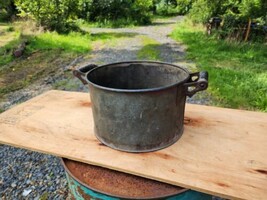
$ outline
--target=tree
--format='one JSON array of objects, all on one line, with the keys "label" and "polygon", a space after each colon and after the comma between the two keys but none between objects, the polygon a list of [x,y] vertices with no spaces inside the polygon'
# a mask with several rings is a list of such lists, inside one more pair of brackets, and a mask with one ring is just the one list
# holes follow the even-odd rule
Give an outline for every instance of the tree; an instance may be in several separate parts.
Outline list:
[{"label": "tree", "polygon": [[14,3],[14,0],[7,0],[3,1],[0,1],[0,20],[2,19],[4,21],[8,21],[12,19],[17,13],[17,11],[16,7]]},{"label": "tree", "polygon": [[241,20],[246,20],[249,18],[259,18],[266,17],[267,9],[267,1],[265,0],[197,0],[192,3],[192,8],[190,11],[190,15],[193,20],[197,22],[199,22],[206,23],[211,17],[218,16],[222,16],[231,15]]},{"label": "tree", "polygon": [[223,20],[223,24],[221,32],[221,36],[231,38],[238,40],[243,40],[247,41],[251,34],[251,39],[257,39],[266,37],[266,28],[264,28],[267,24],[267,0],[197,0],[192,4],[192,8],[190,11],[190,15],[191,19],[196,22],[207,23],[211,17],[221,17]]},{"label": "tree", "polygon": [[100,22],[115,21],[120,20],[137,22],[139,24],[144,24],[149,22],[150,20],[150,9],[152,5],[152,0],[93,0],[89,10],[90,18],[89,16],[90,21],[96,21]]},{"label": "tree", "polygon": [[77,13],[79,9],[79,1],[73,0],[34,0],[36,1],[28,0],[15,0],[15,4],[20,13],[18,14],[23,17],[30,17],[36,20],[38,24],[42,26],[46,29],[59,32],[67,32],[74,27],[73,20],[77,18]]}]

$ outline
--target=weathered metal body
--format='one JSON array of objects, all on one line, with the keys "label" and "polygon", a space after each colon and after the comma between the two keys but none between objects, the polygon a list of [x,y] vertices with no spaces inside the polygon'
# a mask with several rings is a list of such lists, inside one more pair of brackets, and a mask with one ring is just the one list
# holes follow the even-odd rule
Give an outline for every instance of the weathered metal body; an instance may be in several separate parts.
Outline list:
[{"label": "weathered metal body", "polygon": [[[94,126],[96,137],[103,143],[112,148],[124,151],[133,152],[145,152],[157,150],[167,147],[177,141],[181,136],[183,132],[183,124],[186,96],[191,96],[198,91],[206,89],[208,85],[206,72],[190,74],[184,69],[171,64],[157,62],[133,61],[105,65],[98,67],[94,65],[88,65],[79,69],[74,71],[74,75],[81,79],[84,84],[88,84],[92,103],[92,108],[94,120]],[[193,90],[189,90],[192,86]]]},{"label": "weathered metal body", "polygon": [[[183,200],[212,200],[212,196],[207,194],[202,193],[166,184],[136,176],[114,171],[109,169],[89,165],[66,159],[62,159],[62,163],[65,169],[67,179],[69,187],[69,192],[72,200],[85,200],[89,199],[108,200],[135,199],[143,200],[146,199]],[[91,180],[87,178],[86,183],[74,175],[77,174],[77,170],[81,170],[83,177],[90,177]],[[93,182],[97,182],[97,186],[101,186],[101,189],[95,187]],[[131,187],[133,180],[135,184]],[[119,186],[119,193],[118,188],[114,188]],[[147,193],[146,190],[151,190]],[[135,191],[139,189],[140,191]],[[122,184],[121,186],[118,184]],[[120,193],[122,194],[115,194]]]}]

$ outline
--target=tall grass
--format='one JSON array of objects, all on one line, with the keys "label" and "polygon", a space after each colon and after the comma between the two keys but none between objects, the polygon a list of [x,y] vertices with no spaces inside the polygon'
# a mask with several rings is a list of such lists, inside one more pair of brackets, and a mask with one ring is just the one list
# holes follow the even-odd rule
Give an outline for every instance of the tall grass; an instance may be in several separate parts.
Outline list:
[{"label": "tall grass", "polygon": [[[65,66],[76,57],[90,52],[91,49],[92,37],[89,33],[74,32],[67,35],[61,35],[55,32],[44,32],[41,30],[35,28],[35,26],[29,26],[23,30],[19,28],[25,23],[29,24],[29,22],[19,22],[13,25],[15,28],[16,37],[12,37],[9,43],[3,45],[0,49],[0,77],[1,81],[0,94],[0,101],[5,98],[5,95],[25,87],[42,78],[50,76],[60,69],[61,66]],[[23,42],[26,42],[26,48],[22,56],[19,58],[13,57],[13,53]]]},{"label": "tall grass", "polygon": [[[14,47],[18,45],[19,45],[21,35],[19,31],[15,31],[12,26],[4,26],[5,25],[1,26],[0,27],[2,30],[0,28],[1,33],[0,31],[0,67],[12,61],[13,59],[12,52]],[[4,29],[3,27],[4,27],[6,28]]]},{"label": "tall grass", "polygon": [[187,45],[187,58],[196,62],[200,70],[207,70],[211,76],[209,81],[210,85],[209,90],[214,96],[215,100],[214,104],[234,108],[254,110],[259,110],[267,112],[267,46],[263,44],[253,44],[222,41],[214,37],[208,37],[203,31],[203,27],[199,26],[194,26],[188,19],[178,24],[176,29],[172,34],[173,38]]},{"label": "tall grass", "polygon": [[[10,93],[28,86],[36,81],[53,75],[64,66],[68,65],[73,59],[79,56],[91,56],[90,50],[95,47],[99,48],[100,45],[115,45],[119,39],[124,38],[134,37],[137,35],[133,33],[101,33],[91,34],[85,31],[73,32],[66,34],[59,34],[55,32],[45,32],[32,21],[20,21],[11,25],[16,29],[12,32],[19,34],[15,37],[10,38],[10,42],[3,44],[2,48],[0,42],[0,81],[1,79],[0,87],[0,101],[4,99],[8,93]],[[26,42],[26,48],[22,56],[18,58],[13,57],[13,53],[23,42]],[[8,28],[9,24],[0,25],[0,32],[13,31]],[[66,80],[64,80],[67,88],[73,86]]]},{"label": "tall grass", "polygon": [[30,43],[29,48],[32,49],[46,50],[53,49],[61,49],[69,52],[84,53],[88,52],[91,48],[91,38],[89,34],[84,34],[77,32],[72,32],[67,35],[62,35],[55,32],[47,32],[36,36],[31,39],[30,38]]}]

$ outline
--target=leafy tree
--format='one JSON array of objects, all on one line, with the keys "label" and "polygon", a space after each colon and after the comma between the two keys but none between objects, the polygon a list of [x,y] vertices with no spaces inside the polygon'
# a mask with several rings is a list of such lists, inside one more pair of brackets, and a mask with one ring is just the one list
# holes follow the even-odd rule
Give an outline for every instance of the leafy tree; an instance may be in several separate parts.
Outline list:
[{"label": "leafy tree", "polygon": [[150,20],[150,9],[152,5],[152,0],[93,0],[90,9],[89,8],[90,18],[89,16],[90,21],[96,21],[101,22],[114,21],[121,20],[130,21],[134,21],[140,24],[144,24],[149,22]]},{"label": "leafy tree", "polygon": [[267,0],[197,0],[192,4],[192,8],[190,11],[190,15],[192,19],[196,22],[207,23],[211,17],[221,17],[223,20],[223,26],[221,32],[221,37],[228,37],[239,40],[241,39],[246,41],[249,37],[249,35],[256,40],[266,37],[267,33],[266,28],[263,27],[267,25],[267,16],[266,18],[267,10]]},{"label": "leafy tree", "polygon": [[151,0],[135,0],[132,7],[131,15],[133,20],[135,20],[140,24],[149,24],[151,21],[151,15],[150,11],[153,4],[153,1]]},{"label": "leafy tree", "polygon": [[177,0],[164,0],[165,4],[168,6],[175,7],[173,8],[177,7],[178,3]]},{"label": "leafy tree", "polygon": [[183,14],[187,14],[192,7],[192,5],[194,1],[195,0],[177,0],[178,13]]},{"label": "leafy tree", "polygon": [[77,12],[79,9],[79,1],[73,0],[34,0],[36,1],[28,0],[15,0],[15,4],[20,13],[19,15],[23,17],[27,16],[32,18],[36,20],[38,24],[49,30],[54,30],[60,32],[67,32],[71,29],[75,27],[73,23],[72,24],[73,20],[77,18]]},{"label": "leafy tree", "polygon": [[89,21],[90,16],[90,12],[89,11],[92,4],[92,0],[79,0],[78,3],[78,12],[76,13],[78,17],[79,18]]},{"label": "leafy tree", "polygon": [[267,1],[265,0],[197,0],[192,3],[192,8],[190,11],[190,15],[191,17],[194,21],[199,22],[206,23],[211,17],[218,16],[222,16],[231,15],[237,18],[242,20],[246,20],[249,18],[259,18],[266,17],[267,10],[266,5],[267,5]]},{"label": "leafy tree", "polygon": [[0,20],[6,21],[11,20],[13,16],[15,16],[17,12],[16,7],[14,3],[14,0],[3,0],[1,1],[0,2]]},{"label": "leafy tree", "polygon": [[192,7],[192,3],[196,0],[153,0],[153,13],[156,14],[156,13],[164,15],[168,15],[172,13],[186,14],[190,9]]}]

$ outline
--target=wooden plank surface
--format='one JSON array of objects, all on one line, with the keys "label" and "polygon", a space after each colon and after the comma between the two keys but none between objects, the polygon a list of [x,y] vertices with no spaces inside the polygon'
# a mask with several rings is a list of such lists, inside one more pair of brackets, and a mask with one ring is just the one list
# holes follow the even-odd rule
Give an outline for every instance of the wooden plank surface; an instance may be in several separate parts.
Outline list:
[{"label": "wooden plank surface", "polygon": [[73,92],[51,91],[19,105],[5,112],[0,115],[0,143],[15,146],[68,158],[141,176],[211,194],[233,199],[267,200],[267,114],[262,113],[186,104],[185,130],[183,135],[179,141],[170,147],[156,152],[136,154],[117,151],[100,144],[93,134],[93,120],[91,112],[89,94]]}]

